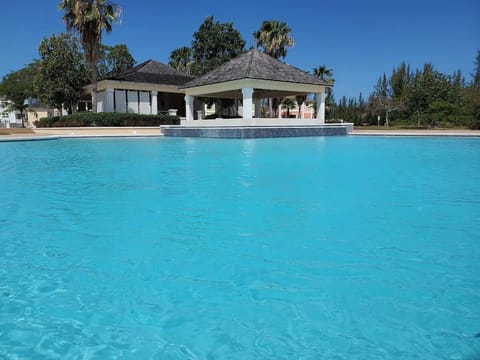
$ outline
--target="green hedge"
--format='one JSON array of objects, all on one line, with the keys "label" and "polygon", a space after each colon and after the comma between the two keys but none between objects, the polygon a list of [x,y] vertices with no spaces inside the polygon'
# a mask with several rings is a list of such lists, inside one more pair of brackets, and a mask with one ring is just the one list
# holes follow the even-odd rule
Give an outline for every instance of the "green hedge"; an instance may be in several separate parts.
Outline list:
[{"label": "green hedge", "polygon": [[81,112],[68,115],[43,118],[34,122],[35,126],[40,128],[57,127],[110,127],[149,126],[172,125],[180,125],[180,120],[178,116],[160,115],[148,115],[125,113],[100,113]]}]

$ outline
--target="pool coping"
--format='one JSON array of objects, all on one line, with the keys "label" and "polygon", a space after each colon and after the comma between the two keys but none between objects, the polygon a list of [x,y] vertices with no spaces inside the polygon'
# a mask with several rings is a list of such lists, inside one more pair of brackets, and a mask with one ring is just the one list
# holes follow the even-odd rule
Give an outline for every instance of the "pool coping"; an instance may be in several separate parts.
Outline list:
[{"label": "pool coping", "polygon": [[480,130],[358,130],[354,129],[349,135],[356,136],[378,136],[393,137],[397,136],[418,137],[480,137]]},{"label": "pool coping", "polygon": [[26,135],[19,136],[11,135],[0,136],[0,142],[10,142],[29,141],[38,141],[55,140],[60,138],[61,137],[56,135],[42,136],[38,136],[33,134],[31,135],[24,136]]},{"label": "pool coping", "polygon": [[[73,138],[157,138],[164,137],[163,133],[157,132],[160,128],[150,129],[153,132],[137,133],[118,133],[105,131],[105,128],[97,132],[95,129],[89,128],[90,133],[86,134],[67,134],[66,131],[75,131],[79,128],[62,128],[62,133],[55,134],[55,129],[49,133],[45,133],[43,129],[36,133],[34,128],[34,132],[29,134],[20,134],[0,135],[0,142],[36,141],[42,141]],[[473,138],[480,137],[480,130],[358,130],[355,129],[346,136],[378,136],[389,137],[454,137]]]}]

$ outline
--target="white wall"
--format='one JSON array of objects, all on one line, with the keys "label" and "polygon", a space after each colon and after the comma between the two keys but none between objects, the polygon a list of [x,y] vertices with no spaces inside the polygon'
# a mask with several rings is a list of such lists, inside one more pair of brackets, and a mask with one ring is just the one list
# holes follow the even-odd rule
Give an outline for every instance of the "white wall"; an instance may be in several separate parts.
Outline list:
[{"label": "white wall", "polygon": [[137,113],[139,112],[138,99],[138,92],[136,91],[128,91],[128,113]]},{"label": "white wall", "polygon": [[125,90],[115,90],[115,111],[118,112],[127,112]]},{"label": "white wall", "polygon": [[140,91],[140,108],[139,110],[140,114],[151,114],[150,103],[150,99],[149,92],[145,91]]},{"label": "white wall", "polygon": [[6,108],[9,105],[4,101],[0,101],[0,127],[10,127],[21,126],[21,119],[16,120],[16,113],[14,112],[3,113],[3,112]]}]

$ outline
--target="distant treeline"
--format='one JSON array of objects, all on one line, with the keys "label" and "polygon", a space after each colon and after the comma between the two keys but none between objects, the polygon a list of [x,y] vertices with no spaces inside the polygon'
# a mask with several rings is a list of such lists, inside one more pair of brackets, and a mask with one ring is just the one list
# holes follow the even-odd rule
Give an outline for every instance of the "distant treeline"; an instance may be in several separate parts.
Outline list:
[{"label": "distant treeline", "polygon": [[452,126],[463,126],[475,129],[480,129],[480,50],[476,58],[474,71],[471,81],[467,82],[459,70],[450,75],[444,74],[436,70],[432,64],[426,63],[422,69],[412,70],[410,66],[404,63],[393,70],[390,76],[383,74],[378,80],[371,95],[366,99],[362,96],[351,98],[343,97],[336,102],[332,93],[327,97],[326,110],[328,119],[340,119],[360,125],[364,124],[373,125],[385,125],[388,120],[388,125],[419,127]]}]

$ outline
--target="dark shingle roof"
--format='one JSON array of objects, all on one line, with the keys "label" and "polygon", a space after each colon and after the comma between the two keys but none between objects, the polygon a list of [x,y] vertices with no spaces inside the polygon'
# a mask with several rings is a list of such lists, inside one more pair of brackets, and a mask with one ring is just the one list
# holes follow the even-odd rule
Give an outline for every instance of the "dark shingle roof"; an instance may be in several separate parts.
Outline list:
[{"label": "dark shingle roof", "polygon": [[237,57],[206,74],[191,81],[180,87],[183,88],[188,88],[248,78],[253,79],[268,80],[295,83],[332,86],[331,82],[322,80],[297,68],[275,59],[254,49]]},{"label": "dark shingle roof", "polygon": [[168,85],[182,85],[195,78],[193,76],[187,75],[165,64],[153,60],[149,60],[136,66],[119,75],[105,78],[111,80],[113,80],[159,84]]}]

